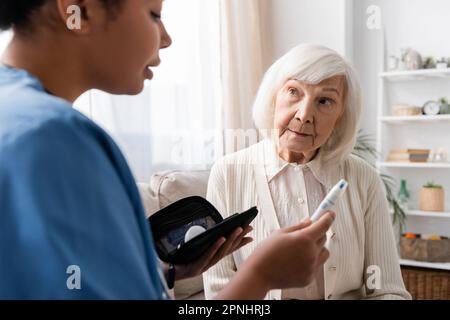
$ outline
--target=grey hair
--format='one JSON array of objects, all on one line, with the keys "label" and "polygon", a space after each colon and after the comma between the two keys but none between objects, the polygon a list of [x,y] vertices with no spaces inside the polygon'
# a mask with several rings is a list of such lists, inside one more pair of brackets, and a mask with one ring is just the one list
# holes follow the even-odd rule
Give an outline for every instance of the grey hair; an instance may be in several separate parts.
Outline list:
[{"label": "grey hair", "polygon": [[253,119],[256,126],[265,138],[272,138],[267,133],[274,125],[275,99],[278,92],[288,80],[295,79],[312,84],[316,84],[335,76],[345,76],[345,90],[344,113],[336,125],[329,139],[321,148],[321,158],[326,162],[332,160],[341,161],[348,157],[354,148],[360,119],[362,100],[359,78],[353,66],[339,54],[333,50],[323,46],[312,44],[300,44],[292,49],[272,65],[266,73],[259,88],[253,107]]}]

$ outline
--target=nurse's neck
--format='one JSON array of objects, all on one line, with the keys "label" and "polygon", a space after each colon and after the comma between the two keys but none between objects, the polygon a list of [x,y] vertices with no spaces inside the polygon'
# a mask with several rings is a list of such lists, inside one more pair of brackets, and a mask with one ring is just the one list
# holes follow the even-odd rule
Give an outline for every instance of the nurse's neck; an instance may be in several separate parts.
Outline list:
[{"label": "nurse's neck", "polygon": [[60,97],[70,102],[74,102],[82,93],[90,89],[83,71],[85,67],[80,59],[80,55],[77,48],[66,39],[55,34],[51,34],[37,31],[38,34],[15,34],[10,44],[6,50],[1,60],[4,64],[12,67],[25,70],[38,79],[46,90],[53,95]]}]

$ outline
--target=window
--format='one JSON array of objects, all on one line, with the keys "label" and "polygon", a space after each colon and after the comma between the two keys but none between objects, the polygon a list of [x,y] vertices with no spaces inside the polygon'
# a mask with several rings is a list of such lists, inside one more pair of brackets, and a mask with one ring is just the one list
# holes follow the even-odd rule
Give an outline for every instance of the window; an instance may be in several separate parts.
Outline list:
[{"label": "window", "polygon": [[155,76],[151,82],[146,83],[144,91],[140,95],[132,97],[114,96],[97,91],[91,91],[84,95],[75,103],[75,107],[89,116],[112,135],[123,151],[138,181],[148,181],[151,175],[157,171],[173,169],[206,169],[213,163],[216,138],[215,129],[220,116],[219,89],[219,48],[218,5],[216,0],[171,0],[164,3],[163,20],[173,40],[172,46],[160,52],[162,63],[160,67],[154,70]]},{"label": "window", "polygon": [[4,32],[0,32],[0,56],[1,56],[6,48],[12,37],[12,32],[10,31],[6,31]]},{"label": "window", "polygon": [[[114,138],[125,155],[135,176],[138,181],[148,181],[153,173],[163,170],[178,169],[207,169],[214,162],[217,141],[221,135],[217,135],[215,130],[221,116],[221,109],[219,95],[220,84],[219,77],[219,46],[218,0],[172,0],[164,2],[163,17],[164,23],[173,40],[172,46],[160,52],[162,63],[155,71],[154,80],[145,84],[144,92],[136,96],[114,96],[95,90],[85,93],[74,103],[74,107],[85,114],[102,127]],[[12,36],[12,32],[2,32],[0,36],[0,52],[1,54]]]}]

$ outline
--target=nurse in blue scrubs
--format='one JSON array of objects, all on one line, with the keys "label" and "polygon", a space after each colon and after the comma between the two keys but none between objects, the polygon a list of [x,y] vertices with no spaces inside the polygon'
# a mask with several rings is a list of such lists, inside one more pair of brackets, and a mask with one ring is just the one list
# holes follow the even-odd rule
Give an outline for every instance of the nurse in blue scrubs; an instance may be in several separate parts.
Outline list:
[{"label": "nurse in blue scrubs", "polygon": [[[136,94],[142,91],[144,80],[153,78],[151,68],[159,64],[159,50],[170,46],[171,40],[161,20],[162,0],[127,1],[123,0],[1,0],[0,5],[0,29],[13,28],[14,37],[1,60],[0,71],[0,299],[166,299],[165,281],[168,266],[160,267],[134,179],[122,154],[108,134],[90,120],[72,108],[72,102],[84,92],[94,88],[115,94]],[[331,212],[313,226],[308,222],[279,232],[260,246],[218,298],[229,299],[262,298],[269,289],[308,284],[317,265],[324,262],[329,254],[324,247],[325,233],[334,219]],[[226,255],[252,240],[244,236],[252,230],[239,228],[226,239],[221,239],[198,261],[190,265],[175,266],[175,279],[181,279],[200,274]],[[67,24],[75,11],[67,10],[73,3],[80,8],[80,25],[69,29]],[[73,269],[80,280],[74,288],[70,284]]]}]

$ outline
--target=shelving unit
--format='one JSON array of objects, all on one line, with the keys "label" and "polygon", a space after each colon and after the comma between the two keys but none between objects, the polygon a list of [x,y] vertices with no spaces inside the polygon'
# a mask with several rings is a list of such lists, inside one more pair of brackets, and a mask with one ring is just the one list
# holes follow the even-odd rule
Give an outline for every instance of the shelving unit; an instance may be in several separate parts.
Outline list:
[{"label": "shelving unit", "polygon": [[[439,148],[445,148],[450,155],[450,115],[427,116],[423,115],[411,116],[393,116],[391,109],[393,105],[403,103],[419,106],[430,100],[434,100],[444,96],[450,97],[450,68],[446,69],[433,69],[409,71],[399,71],[381,72],[379,76],[378,109],[378,127],[377,144],[379,155],[377,166],[380,171],[393,177],[397,182],[404,178],[412,195],[410,206],[412,209],[405,212],[407,216],[406,232],[433,234],[450,237],[450,212],[427,212],[418,210],[418,195],[420,187],[430,180],[443,185],[446,192],[446,209],[450,211],[450,163],[430,163],[390,162],[386,161],[390,149],[429,149],[433,151]],[[425,269],[450,270],[450,263],[434,263],[400,259],[400,265],[407,267],[415,267]]]},{"label": "shelving unit", "polygon": [[412,260],[400,259],[400,264],[405,266],[416,267],[431,269],[444,270],[450,270],[450,263],[434,263],[418,261]]},{"label": "shelving unit", "polygon": [[390,168],[413,168],[432,169],[450,169],[450,163],[424,163],[402,162],[380,162],[377,164],[381,167]]},{"label": "shelving unit", "polygon": [[[406,210],[405,213],[408,216],[412,216],[428,218],[443,218],[445,219],[450,218],[450,212],[435,212],[416,210]],[[393,214],[392,211],[390,212],[391,216]]]},{"label": "shelving unit", "polygon": [[406,213],[407,215],[412,216],[416,216],[430,218],[441,218],[446,219],[450,218],[450,212],[434,212],[415,210],[408,210]]},{"label": "shelving unit", "polygon": [[400,124],[404,123],[407,124],[413,122],[417,123],[420,122],[426,123],[437,122],[445,121],[450,122],[450,115],[424,116],[426,115],[419,115],[415,116],[382,116],[380,119],[381,122],[389,124]]},{"label": "shelving unit", "polygon": [[389,81],[417,81],[433,78],[446,78],[450,79],[450,68],[444,69],[425,69],[410,71],[397,71],[381,72],[378,77],[385,79]]}]

